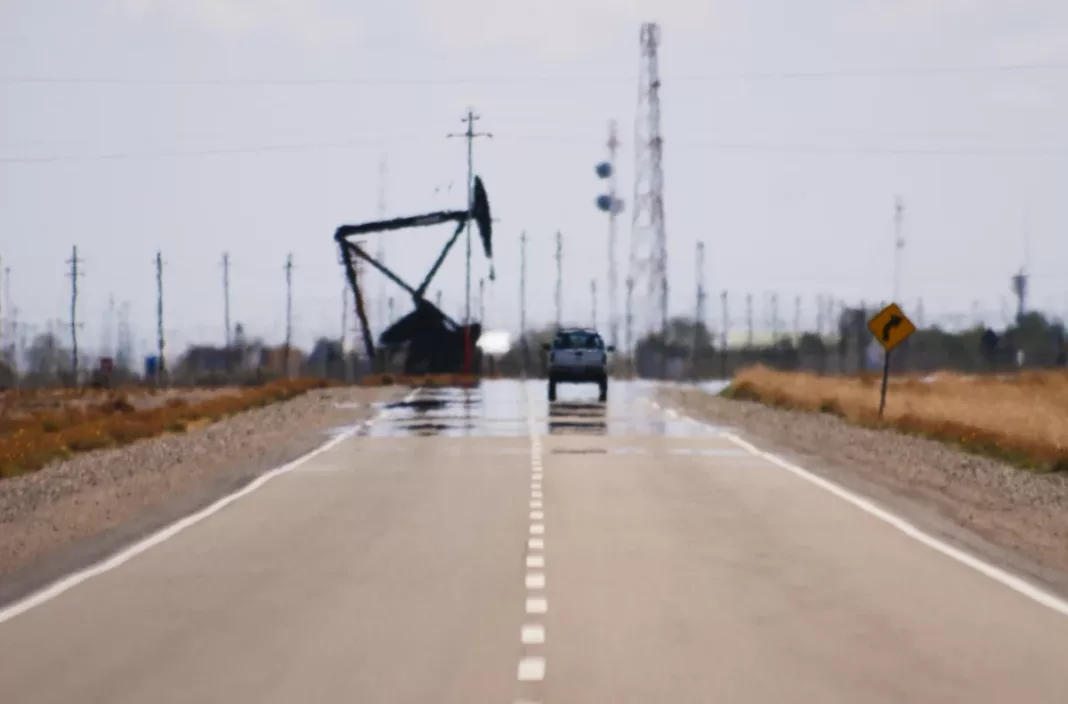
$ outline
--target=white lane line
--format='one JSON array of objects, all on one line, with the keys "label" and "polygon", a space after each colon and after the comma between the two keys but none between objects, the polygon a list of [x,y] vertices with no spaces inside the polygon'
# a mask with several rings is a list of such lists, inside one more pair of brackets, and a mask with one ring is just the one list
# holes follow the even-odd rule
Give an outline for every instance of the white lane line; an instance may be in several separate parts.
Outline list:
[{"label": "white lane line", "polygon": [[532,568],[543,569],[545,566],[545,558],[541,555],[528,555],[526,559],[526,564],[527,568]]},{"label": "white lane line", "polygon": [[540,597],[531,597],[526,600],[525,609],[528,614],[545,614],[548,608],[547,599]]},{"label": "white lane line", "polygon": [[984,561],[921,530],[904,519],[882,508],[873,502],[837,484],[812,473],[771,453],[763,451],[732,433],[724,433],[725,437],[753,454],[766,460],[827,491],[895,528],[906,535],[956,561],[1063,615],[1068,616],[1068,602],[1023,579]]},{"label": "white lane line", "polygon": [[[354,435],[364,427],[373,424],[383,413],[371,418],[326,442],[310,452],[284,465],[262,474],[250,483],[201,510],[177,521],[104,560],[72,574],[0,610],[0,625],[59,596],[89,579],[115,569],[137,556],[175,536],[190,527],[219,512],[233,503],[261,488],[274,478],[293,471],[312,459],[330,450]],[[417,389],[409,393],[403,401],[408,402],[414,399],[418,393]]]},{"label": "white lane line", "polygon": [[540,500],[530,500],[530,509],[541,509],[543,506],[543,502]]},{"label": "white lane line", "polygon": [[543,497],[541,490],[533,490],[532,493],[532,498],[535,499],[542,499]]},{"label": "white lane line", "polygon": [[546,666],[545,659],[541,657],[535,657],[529,656],[521,659],[518,668],[517,676],[520,681],[539,681],[543,680],[545,676]]},{"label": "white lane line", "polygon": [[528,550],[544,550],[545,544],[544,539],[540,538],[530,538],[528,541]]},{"label": "white lane line", "polygon": [[525,586],[529,589],[543,589],[546,583],[546,579],[544,573],[536,572],[531,572],[526,575],[525,582]]},{"label": "white lane line", "polygon": [[544,626],[537,624],[529,624],[523,626],[521,630],[521,642],[525,645],[539,645],[544,644],[546,639]]},{"label": "white lane line", "polygon": [[544,520],[544,512],[540,510],[535,510],[530,512],[530,520],[535,521],[540,521]]},{"label": "white lane line", "polygon": [[544,524],[532,524],[529,531],[531,535],[535,535],[537,536],[544,535],[545,531],[545,527]]}]

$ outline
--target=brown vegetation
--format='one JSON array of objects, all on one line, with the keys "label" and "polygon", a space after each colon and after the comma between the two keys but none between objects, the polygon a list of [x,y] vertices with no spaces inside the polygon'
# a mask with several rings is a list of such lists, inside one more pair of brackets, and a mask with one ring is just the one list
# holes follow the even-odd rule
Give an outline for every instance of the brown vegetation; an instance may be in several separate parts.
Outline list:
[{"label": "brown vegetation", "polygon": [[183,432],[196,425],[213,422],[226,416],[292,398],[309,390],[326,386],[327,382],[317,379],[278,380],[262,387],[233,389],[207,395],[144,391],[138,394],[61,390],[30,392],[6,392],[0,399],[0,478],[38,470],[53,460],[66,458],[75,453],[122,445],[168,432]]},{"label": "brown vegetation", "polygon": [[942,374],[926,379],[914,377],[890,380],[884,419],[877,419],[881,379],[878,375],[833,377],[801,372],[781,372],[760,365],[740,370],[724,394],[732,398],[762,402],[771,405],[833,414],[859,424],[881,426],[953,443],[969,451],[994,456],[1024,467],[1045,471],[1068,471],[1068,371],[1045,371],[1025,372],[1006,377]]}]

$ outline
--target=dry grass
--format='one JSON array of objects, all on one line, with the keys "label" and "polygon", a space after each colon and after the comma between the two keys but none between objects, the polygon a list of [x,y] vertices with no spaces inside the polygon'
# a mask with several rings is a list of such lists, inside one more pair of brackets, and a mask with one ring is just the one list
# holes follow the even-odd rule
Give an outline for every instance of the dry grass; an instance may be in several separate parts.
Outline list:
[{"label": "dry grass", "polygon": [[890,380],[884,419],[877,420],[881,377],[873,374],[856,377],[824,377],[814,374],[777,371],[758,365],[738,372],[725,396],[802,410],[830,413],[859,424],[887,427],[953,443],[970,451],[992,456],[1023,466],[1044,471],[1068,471],[1068,371],[1027,372],[1005,378],[941,373],[926,382],[917,377]]},{"label": "dry grass", "polygon": [[0,478],[38,470],[54,459],[66,458],[75,453],[123,445],[168,432],[182,432],[194,426],[215,421],[232,414],[290,399],[311,389],[329,385],[322,380],[303,379],[278,381],[261,387],[234,389],[189,401],[181,396],[170,395],[161,403],[145,403],[144,399],[120,393],[54,391],[26,392],[5,395],[0,413]]}]

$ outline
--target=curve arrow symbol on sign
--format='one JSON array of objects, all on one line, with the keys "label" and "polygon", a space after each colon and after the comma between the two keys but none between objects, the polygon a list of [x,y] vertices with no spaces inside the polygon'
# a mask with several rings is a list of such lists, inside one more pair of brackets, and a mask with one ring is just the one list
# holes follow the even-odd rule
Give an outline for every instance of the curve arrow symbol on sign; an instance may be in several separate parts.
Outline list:
[{"label": "curve arrow symbol on sign", "polygon": [[903,318],[897,315],[892,315],[888,322],[884,326],[882,330],[882,340],[885,342],[889,341],[889,337],[892,330],[903,323]]}]

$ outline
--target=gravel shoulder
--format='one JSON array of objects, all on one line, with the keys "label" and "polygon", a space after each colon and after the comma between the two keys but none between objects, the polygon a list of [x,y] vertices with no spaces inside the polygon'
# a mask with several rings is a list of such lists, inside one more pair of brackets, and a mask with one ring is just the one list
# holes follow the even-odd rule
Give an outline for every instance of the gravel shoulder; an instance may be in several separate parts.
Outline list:
[{"label": "gravel shoulder", "polygon": [[375,415],[377,403],[404,396],[405,388],[345,388],[314,390],[289,401],[251,410],[187,432],[145,440],[124,447],[81,454],[67,461],[54,463],[34,473],[0,481],[0,604],[14,601],[70,572],[94,562],[237,489],[263,473],[295,459],[326,442],[330,429],[351,426]]},{"label": "gravel shoulder", "polygon": [[1068,596],[1068,478],[1060,474],[1038,474],[1021,470],[998,461],[968,454],[938,442],[890,431],[855,427],[832,415],[774,408],[751,402],[730,400],[693,388],[663,388],[659,390],[660,402],[696,419],[733,428],[755,444],[875,500],[921,528]]}]

